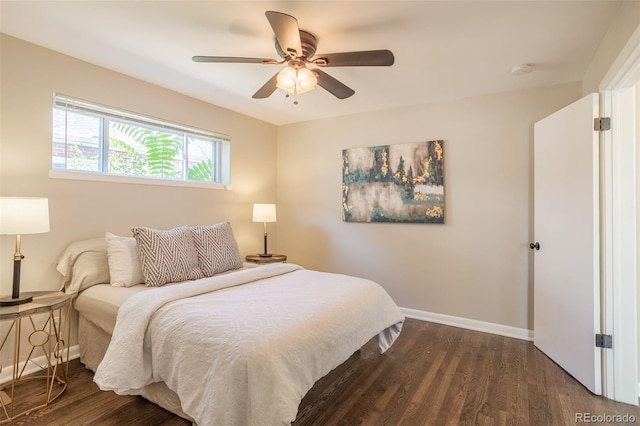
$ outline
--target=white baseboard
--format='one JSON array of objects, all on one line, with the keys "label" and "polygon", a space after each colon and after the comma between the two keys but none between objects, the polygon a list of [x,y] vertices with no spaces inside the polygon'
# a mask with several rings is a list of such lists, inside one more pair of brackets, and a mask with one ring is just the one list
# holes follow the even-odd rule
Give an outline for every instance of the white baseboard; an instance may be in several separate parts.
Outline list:
[{"label": "white baseboard", "polygon": [[[26,367],[23,373],[23,377],[29,374],[36,373],[41,370],[39,365],[46,365],[46,358],[44,355],[33,359]],[[13,366],[9,366],[2,368],[0,375],[0,385],[10,382],[13,376],[14,371]],[[79,358],[79,347],[80,346],[76,345],[69,348],[69,360]],[[25,363],[23,362],[18,365],[20,370],[24,367]]]},{"label": "white baseboard", "polygon": [[453,316],[429,312],[406,308],[400,308],[406,317],[418,320],[432,322],[471,330],[489,333],[524,340],[533,341],[533,330],[524,329],[493,323]]}]

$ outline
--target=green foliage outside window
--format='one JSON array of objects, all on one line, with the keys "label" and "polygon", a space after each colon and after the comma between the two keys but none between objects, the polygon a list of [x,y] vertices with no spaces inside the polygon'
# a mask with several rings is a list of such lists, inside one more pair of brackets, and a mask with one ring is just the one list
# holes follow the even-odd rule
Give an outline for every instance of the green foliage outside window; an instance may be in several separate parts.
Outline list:
[{"label": "green foliage outside window", "polygon": [[53,146],[52,161],[54,169],[92,172],[102,174],[159,178],[163,179],[223,183],[228,183],[229,142],[213,134],[137,115],[62,97],[56,97],[53,113]]}]

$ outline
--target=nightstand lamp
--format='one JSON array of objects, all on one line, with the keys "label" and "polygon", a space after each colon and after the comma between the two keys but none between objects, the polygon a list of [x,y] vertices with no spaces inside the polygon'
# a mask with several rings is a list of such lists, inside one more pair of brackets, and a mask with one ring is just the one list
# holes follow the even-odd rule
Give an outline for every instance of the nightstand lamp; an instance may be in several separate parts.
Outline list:
[{"label": "nightstand lamp", "polygon": [[30,302],[33,299],[31,295],[20,296],[20,281],[21,261],[24,257],[20,251],[21,239],[21,235],[26,234],[46,233],[50,231],[49,222],[48,198],[8,197],[0,197],[0,235],[16,235],[16,241],[14,257],[13,282],[12,294],[11,298],[5,297],[0,299],[0,306],[8,306],[17,305]]},{"label": "nightstand lamp", "polygon": [[273,255],[267,252],[267,222],[276,222],[276,204],[253,204],[253,222],[264,222],[264,253],[258,255],[261,257],[270,257]]}]

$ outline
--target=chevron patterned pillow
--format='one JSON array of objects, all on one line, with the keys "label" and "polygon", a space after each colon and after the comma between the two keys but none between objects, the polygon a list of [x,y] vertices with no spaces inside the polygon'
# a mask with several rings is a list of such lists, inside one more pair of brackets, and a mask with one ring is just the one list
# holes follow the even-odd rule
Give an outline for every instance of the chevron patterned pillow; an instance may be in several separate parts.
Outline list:
[{"label": "chevron patterned pillow", "polygon": [[200,267],[205,276],[212,276],[216,274],[230,270],[241,268],[243,263],[239,251],[231,226],[229,222],[222,222],[211,226],[196,226],[191,228]]},{"label": "chevron patterned pillow", "polygon": [[138,245],[144,278],[147,286],[161,286],[167,283],[198,279],[204,277],[198,263],[198,256],[194,244],[192,234],[189,227],[185,226],[168,230],[159,230],[143,227],[136,227],[132,228],[133,235]]}]

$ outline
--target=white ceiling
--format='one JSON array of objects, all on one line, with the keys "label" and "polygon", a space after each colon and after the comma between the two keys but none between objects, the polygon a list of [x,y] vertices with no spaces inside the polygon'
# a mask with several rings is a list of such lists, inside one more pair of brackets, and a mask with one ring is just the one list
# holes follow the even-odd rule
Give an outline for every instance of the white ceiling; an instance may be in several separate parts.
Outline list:
[{"label": "white ceiling", "polygon": [[[581,80],[620,5],[620,1],[331,1],[42,1],[2,1],[0,5],[0,31],[69,55],[277,125],[360,112],[436,102]],[[390,67],[324,68],[328,73],[356,91],[355,96],[340,101],[321,88],[301,95],[297,107],[279,89],[268,99],[257,100],[250,97],[283,65],[194,63],[190,58],[195,55],[236,56],[276,58],[272,30],[265,16],[267,9],[291,14],[298,19],[299,27],[313,33],[319,38],[318,53],[381,49],[389,49],[395,54],[395,64]],[[513,65],[532,62],[535,71],[525,76],[514,76],[509,73]]]}]

